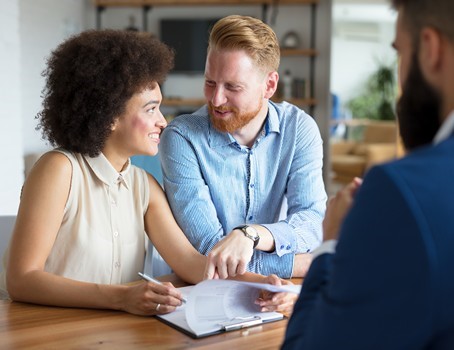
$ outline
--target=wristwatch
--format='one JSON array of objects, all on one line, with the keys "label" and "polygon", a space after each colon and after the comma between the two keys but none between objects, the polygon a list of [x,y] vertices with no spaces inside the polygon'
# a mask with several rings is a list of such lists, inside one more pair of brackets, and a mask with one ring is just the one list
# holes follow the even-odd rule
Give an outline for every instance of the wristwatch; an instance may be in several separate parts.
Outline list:
[{"label": "wristwatch", "polygon": [[236,227],[232,230],[238,229],[242,231],[245,236],[253,241],[253,248],[254,248],[258,245],[260,238],[260,237],[256,229],[248,225],[241,225]]}]

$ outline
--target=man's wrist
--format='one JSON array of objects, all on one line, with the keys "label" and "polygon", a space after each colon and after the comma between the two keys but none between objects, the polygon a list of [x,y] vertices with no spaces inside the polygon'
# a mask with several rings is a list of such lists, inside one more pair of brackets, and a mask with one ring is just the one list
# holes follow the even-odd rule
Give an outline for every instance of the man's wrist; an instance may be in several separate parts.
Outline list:
[{"label": "man's wrist", "polygon": [[241,225],[236,227],[232,230],[240,230],[244,236],[251,240],[253,243],[253,248],[256,248],[257,244],[258,245],[260,238],[258,231],[253,227],[248,225]]}]

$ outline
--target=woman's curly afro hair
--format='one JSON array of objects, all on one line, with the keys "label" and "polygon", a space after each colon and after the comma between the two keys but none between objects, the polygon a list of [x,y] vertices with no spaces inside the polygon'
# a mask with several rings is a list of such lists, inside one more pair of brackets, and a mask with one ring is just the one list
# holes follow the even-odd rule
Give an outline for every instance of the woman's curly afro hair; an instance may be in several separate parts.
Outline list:
[{"label": "woman's curly afro hair", "polygon": [[65,148],[70,151],[89,155],[93,157],[99,155],[115,121],[124,111],[128,100],[136,93],[156,83],[161,84],[173,65],[174,54],[172,50],[148,33],[117,30],[89,30],[70,38],[58,46],[47,61],[47,67],[42,74],[47,79],[43,92],[43,109],[37,116],[39,123],[36,129],[41,129],[43,137],[48,139],[51,145]]}]

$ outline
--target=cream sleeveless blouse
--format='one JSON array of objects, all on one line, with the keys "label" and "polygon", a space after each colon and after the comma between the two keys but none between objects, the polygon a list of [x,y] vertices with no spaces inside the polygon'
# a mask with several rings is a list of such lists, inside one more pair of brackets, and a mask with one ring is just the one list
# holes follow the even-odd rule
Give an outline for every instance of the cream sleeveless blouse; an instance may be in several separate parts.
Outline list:
[{"label": "cream sleeveless blouse", "polygon": [[[149,185],[145,171],[128,163],[126,169],[119,174],[102,154],[94,158],[75,153],[71,153],[61,149],[55,149],[67,156],[73,167],[70,193],[65,207],[63,220],[55,242],[45,265],[45,271],[76,280],[104,284],[119,284],[137,280],[137,272],[143,270],[147,239],[144,228],[144,217],[149,201]],[[0,291],[6,293],[5,278],[0,278]]]}]

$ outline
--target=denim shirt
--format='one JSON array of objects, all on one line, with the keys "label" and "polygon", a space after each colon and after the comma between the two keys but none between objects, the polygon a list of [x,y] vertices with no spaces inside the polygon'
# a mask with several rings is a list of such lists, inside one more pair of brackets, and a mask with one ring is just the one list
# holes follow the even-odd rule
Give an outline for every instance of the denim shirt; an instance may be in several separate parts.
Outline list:
[{"label": "denim shirt", "polygon": [[[238,144],[231,134],[217,131],[211,124],[206,105],[192,114],[176,117],[162,133],[160,148],[164,188],[175,218],[189,240],[198,251],[206,255],[227,234],[235,227],[242,224],[261,224],[271,232],[275,241],[275,251],[271,253],[255,250],[247,270],[266,275],[274,273],[283,278],[292,277],[294,254],[310,252],[320,244],[322,236],[321,223],[324,216],[327,198],[322,177],[323,145],[317,125],[311,117],[297,107],[285,102],[277,104],[270,101],[264,129],[251,148]],[[279,215],[285,198],[288,207],[283,218]]]}]

